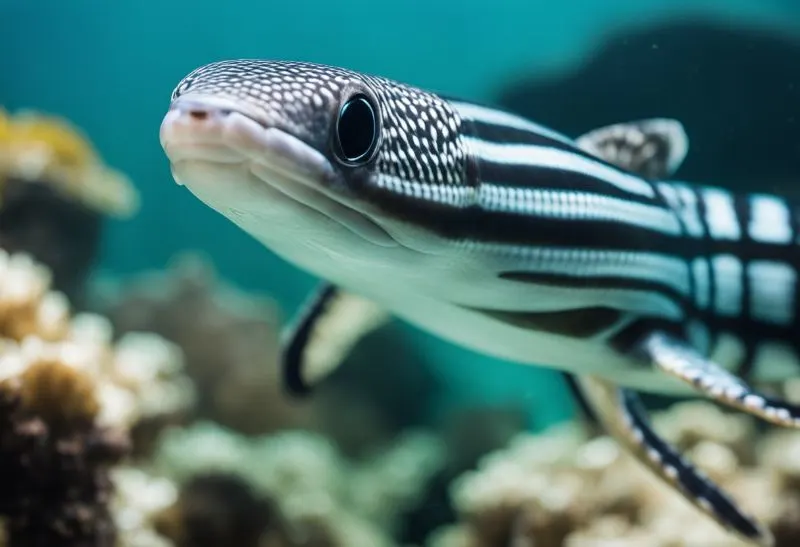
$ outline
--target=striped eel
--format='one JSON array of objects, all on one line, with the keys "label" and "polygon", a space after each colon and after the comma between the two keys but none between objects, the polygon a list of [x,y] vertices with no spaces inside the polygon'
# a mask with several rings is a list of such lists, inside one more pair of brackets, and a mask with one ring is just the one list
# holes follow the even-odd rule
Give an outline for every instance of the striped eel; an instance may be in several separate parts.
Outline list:
[{"label": "striped eel", "polygon": [[754,388],[798,373],[798,209],[783,197],[764,193],[736,194],[721,188],[671,180],[688,151],[688,137],[678,120],[655,118],[606,126],[574,139],[510,113],[349,70],[311,63],[264,60],[236,60],[211,63],[188,74],[175,89],[159,134],[176,182],[284,259],[326,281],[288,332],[283,360],[285,384],[292,394],[307,394],[335,368],[358,340],[392,315],[457,344],[509,361],[553,368],[571,377],[605,429],[654,473],[732,533],[756,545],[773,545],[771,533],[654,431],[636,392],[702,396],[781,426],[799,427],[800,409]]}]

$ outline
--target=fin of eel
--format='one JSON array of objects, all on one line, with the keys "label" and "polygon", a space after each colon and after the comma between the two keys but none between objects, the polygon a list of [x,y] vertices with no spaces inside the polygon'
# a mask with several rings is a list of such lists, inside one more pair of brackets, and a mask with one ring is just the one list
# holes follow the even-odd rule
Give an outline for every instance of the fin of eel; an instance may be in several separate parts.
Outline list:
[{"label": "fin of eel", "polygon": [[[596,421],[637,459],[664,481],[678,490],[686,499],[729,531],[748,541],[764,546],[774,545],[772,534],[753,518],[742,512],[731,498],[659,436],[650,425],[644,406],[635,392],[594,377],[571,378],[569,383],[584,408],[584,414]],[[633,356],[691,385],[704,396],[781,425],[797,425],[800,409],[762,395],[715,363],[704,358],[688,344],[661,332],[649,332],[633,350]],[[650,179],[669,178],[680,167],[688,150],[688,139],[681,123],[670,119],[648,119],[598,128],[578,138],[577,142],[581,147],[611,163]]]},{"label": "fin of eel", "polygon": [[657,369],[690,385],[698,394],[724,405],[747,413],[773,424],[785,427],[800,428],[800,407],[780,399],[770,397],[760,392],[743,380],[725,369],[713,361],[704,357],[685,341],[662,332],[656,331],[647,334],[633,348],[633,355],[639,359],[644,360]]},{"label": "fin of eel", "polygon": [[576,138],[576,144],[585,150],[613,164],[651,180],[662,180],[671,177],[684,161],[689,147],[688,138],[682,124],[676,120],[665,118],[652,118],[600,127]]},{"label": "fin of eel", "polygon": [[283,334],[282,368],[284,388],[291,394],[298,397],[310,394],[314,386],[335,370],[344,360],[361,338],[388,321],[390,316],[383,308],[369,300],[342,290],[332,284],[323,283],[294,322]]},{"label": "fin of eel", "polygon": [[[389,314],[375,303],[344,291],[329,283],[323,283],[291,326],[284,332],[282,361],[284,388],[294,396],[308,395],[315,384],[338,367],[359,339],[388,320]],[[656,118],[600,127],[576,139],[579,145],[612,163],[646,176],[669,175],[677,169],[686,154],[688,142],[683,126],[676,120]]]},{"label": "fin of eel", "polygon": [[650,425],[643,405],[635,392],[615,385],[605,380],[590,376],[581,376],[576,381],[583,395],[592,407],[595,416],[604,428],[609,433],[639,461],[664,481],[679,491],[686,499],[729,531],[750,542],[766,547],[774,545],[773,535],[756,520],[741,511],[734,501],[683,457],[670,445],[659,437]]}]

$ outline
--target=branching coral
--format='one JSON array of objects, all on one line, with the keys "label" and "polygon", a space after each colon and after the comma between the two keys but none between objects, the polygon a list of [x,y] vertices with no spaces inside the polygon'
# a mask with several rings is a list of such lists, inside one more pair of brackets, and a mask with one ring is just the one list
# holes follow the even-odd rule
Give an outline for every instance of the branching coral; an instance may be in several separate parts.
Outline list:
[{"label": "branching coral", "polygon": [[181,347],[186,357],[186,371],[197,387],[199,401],[192,418],[209,420],[248,435],[262,435],[290,429],[302,429],[325,433],[347,456],[356,456],[388,442],[405,429],[422,425],[436,382],[422,360],[415,359],[401,339],[389,330],[371,336],[358,346],[345,365],[341,367],[317,389],[313,398],[301,402],[288,396],[281,386],[279,358],[280,313],[273,299],[242,291],[218,279],[211,265],[200,257],[188,254],[177,258],[167,270],[148,273],[121,282],[108,280],[98,282],[92,309],[109,318],[118,334],[139,330],[156,332]]},{"label": "branching coral", "polygon": [[[746,544],[728,534],[653,477],[607,437],[591,437],[572,425],[557,427],[541,435],[521,434],[508,448],[485,458],[479,470],[465,474],[450,489],[461,517],[460,524],[439,530],[428,544],[439,547],[492,547],[498,545],[532,545],[548,547],[642,546],[663,547],[742,547]],[[795,546],[800,539],[800,469],[795,462],[800,451],[800,433],[774,430],[761,439],[749,417],[725,413],[708,403],[679,403],[654,419],[663,434],[732,494],[749,511],[771,526],[779,547]]]},{"label": "branching coral", "polygon": [[[262,525],[259,535],[249,533],[250,543],[235,543],[244,547],[259,545],[258,540],[275,547],[325,546],[360,547],[391,546],[397,516],[416,503],[428,480],[442,465],[443,449],[436,437],[421,433],[410,433],[398,440],[395,445],[364,464],[356,464],[341,456],[329,440],[308,432],[287,432],[256,439],[247,439],[210,423],[199,423],[191,428],[172,431],[164,437],[155,461],[157,469],[185,485],[180,501],[160,519],[162,529],[180,545],[190,545],[180,539],[186,537],[187,522],[197,518],[197,511],[212,513],[210,508],[192,499],[191,491],[213,504],[242,506],[243,514],[230,514],[230,520],[242,519],[241,527],[220,523],[218,528],[234,530]],[[216,545],[233,545],[235,537],[220,538]],[[221,507],[216,514],[226,514]]]},{"label": "branching coral", "polygon": [[131,335],[114,346],[110,345],[111,326],[101,317],[85,314],[71,318],[64,296],[49,290],[49,272],[25,255],[9,255],[0,250],[0,475],[0,515],[4,516],[8,546],[112,546],[117,542],[115,520],[109,504],[113,492],[110,471],[129,450],[128,430],[139,421],[155,415],[180,412],[192,402],[192,389],[180,376],[180,353],[169,343],[152,335]]},{"label": "branching coral", "polygon": [[308,427],[312,424],[310,407],[290,401],[281,390],[278,378],[279,320],[277,308],[272,300],[241,292],[218,281],[210,265],[192,255],[178,258],[170,270],[143,275],[123,285],[110,282],[98,285],[95,308],[110,319],[116,332],[121,334],[138,331],[155,332],[179,346],[184,353],[187,373],[196,385],[198,397],[195,417],[211,419],[221,424],[247,434],[262,434],[285,428]]},{"label": "branching coral", "polygon": [[174,547],[173,542],[157,532],[155,528],[156,517],[177,501],[178,495],[178,488],[170,479],[150,475],[145,470],[128,466],[118,466],[111,470],[111,477],[115,488],[111,505],[120,538],[115,547]]},{"label": "branching coral", "polygon": [[[312,400],[302,403],[287,396],[281,387],[279,357],[280,312],[272,299],[242,291],[217,279],[212,266],[196,255],[185,255],[177,258],[167,271],[144,274],[130,281],[98,283],[94,309],[111,319],[117,333],[144,330],[158,333],[182,348],[186,357],[186,370],[198,388],[197,418],[211,420],[245,434],[255,435],[300,428],[324,432],[349,454],[356,454],[388,441],[398,431],[419,425],[432,391],[432,375],[391,332],[379,333],[360,344],[346,364],[320,386]],[[402,360],[402,366],[396,366],[392,360]],[[407,404],[412,397],[415,405]]]}]

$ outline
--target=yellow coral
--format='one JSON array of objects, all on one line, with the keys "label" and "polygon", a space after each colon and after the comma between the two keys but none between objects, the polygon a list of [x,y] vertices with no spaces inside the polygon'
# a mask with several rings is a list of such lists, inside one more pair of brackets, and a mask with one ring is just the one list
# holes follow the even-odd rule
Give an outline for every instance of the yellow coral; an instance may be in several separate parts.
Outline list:
[{"label": "yellow coral", "polygon": [[135,214],[139,206],[138,194],[126,176],[104,164],[88,139],[75,127],[64,120],[31,112],[19,113],[12,117],[0,108],[0,180],[11,177],[33,182],[43,182],[51,184],[58,190],[89,207],[104,213],[125,217]]},{"label": "yellow coral", "polygon": [[10,339],[18,342],[28,336],[34,335],[45,340],[54,340],[63,338],[69,329],[68,302],[63,294],[49,290],[52,276],[48,270],[39,264],[35,263],[29,255],[20,253],[10,255],[0,249],[0,317],[0,339]]}]

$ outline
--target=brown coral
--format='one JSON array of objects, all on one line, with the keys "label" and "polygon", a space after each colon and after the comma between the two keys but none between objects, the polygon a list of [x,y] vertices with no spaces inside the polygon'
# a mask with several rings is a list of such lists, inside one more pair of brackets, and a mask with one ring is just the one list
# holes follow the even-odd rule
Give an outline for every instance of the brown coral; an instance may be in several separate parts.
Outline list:
[{"label": "brown coral", "polygon": [[259,435],[286,429],[302,428],[325,432],[349,455],[361,454],[392,440],[392,436],[406,428],[424,425],[423,418],[428,412],[436,382],[423,360],[417,359],[399,337],[388,329],[370,336],[357,347],[346,363],[320,386],[311,400],[300,402],[287,396],[281,386],[279,356],[280,313],[274,300],[255,294],[249,294],[218,280],[210,263],[194,254],[177,257],[168,271],[145,274],[130,281],[98,283],[93,309],[111,319],[117,333],[146,330],[158,333],[181,347],[186,357],[186,369],[198,388],[199,401],[195,418],[211,420],[246,434]]},{"label": "brown coral", "polygon": [[[540,545],[556,547],[620,546],[685,547],[745,547],[745,542],[731,536],[648,473],[609,438],[587,436],[574,426],[561,426],[540,435],[521,434],[508,448],[486,457],[478,471],[466,474],[453,484],[452,493],[462,521],[455,526],[439,530],[428,544],[443,547],[492,547],[496,545]],[[776,537],[776,547],[794,547],[800,537],[800,469],[795,461],[800,453],[800,432],[777,430],[760,437],[750,417],[722,412],[709,403],[680,403],[655,417],[655,421],[673,441],[685,448],[686,454],[734,496],[744,508],[769,525]]]},{"label": "brown coral", "polygon": [[111,470],[129,450],[128,430],[139,421],[155,415],[180,411],[192,402],[191,387],[180,381],[180,353],[166,341],[148,334],[129,335],[112,347],[109,324],[102,318],[85,313],[71,318],[65,299],[49,288],[49,272],[26,256],[0,254],[0,429],[0,516],[4,520],[8,546],[113,546],[117,541],[115,516],[109,504],[113,493]]},{"label": "brown coral", "polygon": [[[112,547],[116,540],[115,526],[107,504],[111,491],[108,469],[122,458],[128,448],[125,433],[106,428],[95,427],[92,422],[97,409],[96,400],[83,405],[74,397],[85,391],[86,379],[64,370],[63,364],[38,364],[33,375],[26,375],[17,382],[7,380],[0,389],[0,480],[3,486],[0,496],[0,512],[5,518],[9,546],[31,546]],[[41,397],[29,390],[28,381],[40,385],[50,377],[55,380]],[[55,415],[49,412],[58,409],[61,392],[68,395],[64,400],[70,415]],[[47,411],[42,417],[36,412],[43,409]]]},{"label": "brown coral", "polygon": [[[187,429],[174,429],[164,436],[155,459],[155,469],[184,486],[179,500],[156,519],[160,529],[180,545],[200,545],[187,541],[204,529],[207,546],[256,545],[255,531],[260,530],[259,545],[273,547],[389,547],[395,544],[391,537],[397,530],[399,516],[417,502],[426,484],[442,464],[442,447],[437,437],[422,432],[408,433],[368,462],[354,462],[344,457],[329,440],[310,432],[294,431],[257,438],[247,438],[209,423],[200,422]],[[243,513],[237,514],[231,507],[239,507]],[[203,525],[190,525],[203,519]]]},{"label": "brown coral", "polygon": [[184,486],[176,503],[161,513],[155,520],[155,529],[173,542],[176,547],[213,547],[225,545],[234,545],[238,547],[261,547],[265,544],[278,546],[288,544],[284,534],[285,525],[273,501],[257,494],[251,486],[235,475],[219,473],[196,475]]},{"label": "brown coral", "polygon": [[211,266],[205,261],[193,256],[179,257],[168,272],[146,274],[123,286],[112,283],[98,286],[96,309],[109,318],[118,334],[145,330],[157,333],[180,347],[185,357],[186,370],[195,384],[198,396],[195,418],[207,418],[247,434],[263,434],[286,428],[311,427],[312,410],[308,405],[290,401],[281,390],[278,378],[279,320],[277,307],[271,299],[243,293],[218,281]]}]

